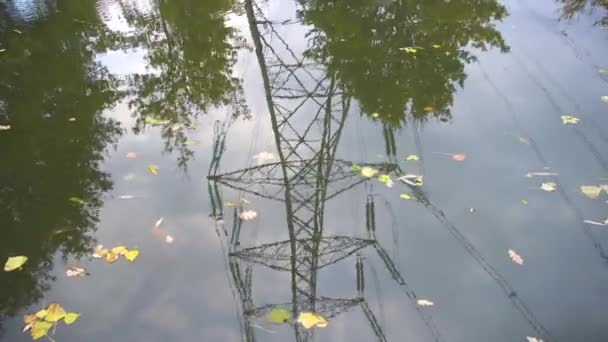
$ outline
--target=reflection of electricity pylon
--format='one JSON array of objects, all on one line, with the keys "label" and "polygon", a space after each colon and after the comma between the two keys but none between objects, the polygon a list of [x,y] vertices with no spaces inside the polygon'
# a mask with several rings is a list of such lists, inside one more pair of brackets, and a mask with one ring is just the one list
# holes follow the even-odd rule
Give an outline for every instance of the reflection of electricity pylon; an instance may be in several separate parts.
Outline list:
[{"label": "reflection of electricity pylon", "polygon": [[[317,272],[324,267],[338,262],[371,245],[376,249],[393,277],[402,287],[407,285],[388,255],[375,239],[375,230],[368,225],[368,239],[349,236],[329,236],[324,233],[324,216],[325,202],[363,182],[362,178],[351,171],[352,163],[334,158],[351,101],[343,93],[332,75],[322,74],[321,69],[298,59],[277,30],[277,24],[266,19],[253,0],[245,0],[245,7],[261,73],[279,161],[221,174],[216,171],[223,149],[224,135],[217,132],[214,159],[208,176],[215,216],[221,216],[221,202],[217,185],[223,185],[245,193],[283,202],[286,209],[288,239],[241,249],[239,209],[235,209],[230,235],[228,253],[228,266],[242,306],[244,338],[247,342],[255,340],[252,321],[279,307],[290,308],[294,319],[302,312],[316,312],[328,320],[356,306],[360,307],[379,341],[386,341],[385,335],[364,297],[364,275],[362,257],[356,256],[356,286],[358,295],[353,298],[329,298],[317,294]],[[255,306],[252,296],[252,276],[255,263],[275,270],[291,272],[291,303]],[[298,324],[293,324],[296,342],[312,340],[312,330],[307,330]],[[393,170],[395,165],[373,165],[385,173]],[[261,34],[259,28],[261,24],[268,30],[268,35]],[[425,315],[421,314],[430,329],[432,325]],[[408,297],[414,301],[415,295],[408,290]],[[270,38],[278,40],[280,44],[271,44]],[[433,335],[437,342],[439,334],[433,329]]]}]

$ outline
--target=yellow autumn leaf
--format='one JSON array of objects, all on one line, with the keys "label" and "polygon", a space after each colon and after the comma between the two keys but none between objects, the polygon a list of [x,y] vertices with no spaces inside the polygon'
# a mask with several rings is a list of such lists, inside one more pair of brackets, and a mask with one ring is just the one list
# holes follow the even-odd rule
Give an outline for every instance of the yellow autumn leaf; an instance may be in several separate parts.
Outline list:
[{"label": "yellow autumn leaf", "polygon": [[140,252],[138,251],[140,250],[130,250],[124,254],[124,257],[128,260],[132,262],[133,261],[137,258]]},{"label": "yellow autumn leaf", "polygon": [[271,311],[266,315],[266,319],[270,322],[276,324],[282,324],[288,322],[291,318],[291,313],[287,310],[281,307],[277,307]]},{"label": "yellow autumn leaf", "polygon": [[23,319],[24,324],[29,324],[33,323],[38,319],[35,314],[30,314],[25,316],[24,317],[24,321]]},{"label": "yellow autumn leaf", "polygon": [[580,187],[583,194],[590,198],[594,199],[599,197],[602,191],[602,188],[598,186],[592,186],[584,185]]},{"label": "yellow autumn leaf", "polygon": [[362,176],[370,178],[375,176],[378,172],[379,171],[371,167],[362,167],[361,172],[361,174]]},{"label": "yellow autumn leaf", "polygon": [[51,304],[47,309],[47,313],[44,317],[45,321],[54,323],[57,322],[65,317],[66,313],[66,312],[60,305],[55,303],[56,304]]},{"label": "yellow autumn leaf", "polygon": [[28,258],[29,257],[23,256],[17,256],[13,257],[9,257],[6,262],[4,266],[4,271],[8,272],[13,271],[19,269],[27,262]]},{"label": "yellow autumn leaf", "polygon": [[48,311],[46,309],[42,309],[35,313],[35,317],[40,318],[38,319],[43,319],[46,315]]},{"label": "yellow autumn leaf", "polygon": [[104,248],[103,245],[100,245],[96,246],[93,254],[93,258],[102,258],[106,256],[109,252],[109,250]]},{"label": "yellow autumn leaf", "polygon": [[152,164],[148,166],[149,171],[155,175],[159,175],[158,174],[159,167],[156,165],[154,165]]},{"label": "yellow autumn leaf", "polygon": [[117,246],[111,249],[111,252],[115,254],[122,255],[126,252],[128,251],[127,247],[123,245],[119,245],[121,246]]},{"label": "yellow autumn leaf", "polygon": [[328,324],[327,320],[322,316],[321,315],[310,312],[301,312],[298,318],[297,322],[302,324],[306,329],[309,329],[315,327],[326,327]]},{"label": "yellow autumn leaf", "polygon": [[112,263],[116,262],[117,261],[119,257],[118,254],[117,254],[110,252],[106,254],[105,258],[107,262]]},{"label": "yellow autumn leaf", "polygon": [[565,115],[561,116],[561,117],[563,121],[563,124],[567,125],[570,124],[577,124],[580,120],[579,118],[572,116],[568,115]]},{"label": "yellow autumn leaf", "polygon": [[420,158],[416,155],[409,155],[408,157],[407,155],[406,161],[418,161],[419,159]]},{"label": "yellow autumn leaf", "polygon": [[404,193],[400,195],[400,198],[408,200],[412,198],[411,197],[409,194],[405,193]]},{"label": "yellow autumn leaf", "polygon": [[37,340],[47,335],[48,331],[53,327],[53,324],[49,322],[43,321],[38,321],[34,323],[31,331],[31,335],[33,340]]},{"label": "yellow autumn leaf", "polygon": [[66,314],[64,320],[65,324],[68,325],[73,324],[80,316],[80,314],[74,312],[70,312]]}]

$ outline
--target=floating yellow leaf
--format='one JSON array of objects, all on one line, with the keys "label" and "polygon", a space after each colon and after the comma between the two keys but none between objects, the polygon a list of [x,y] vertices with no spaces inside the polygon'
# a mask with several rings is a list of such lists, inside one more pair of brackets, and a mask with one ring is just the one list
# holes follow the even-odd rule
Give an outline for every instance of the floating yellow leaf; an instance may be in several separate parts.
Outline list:
[{"label": "floating yellow leaf", "polygon": [[583,194],[590,198],[595,199],[599,197],[602,191],[602,188],[598,186],[592,186],[584,185],[580,187]]},{"label": "floating yellow leaf", "polygon": [[416,155],[409,155],[408,157],[407,155],[406,161],[418,161],[419,159],[420,158]]},{"label": "floating yellow leaf", "polygon": [[367,167],[367,166],[361,168],[361,174],[362,176],[370,178],[375,176],[379,171],[371,167]]},{"label": "floating yellow leaf", "polygon": [[438,49],[436,48],[441,48],[441,45],[437,44],[433,44],[432,47]]},{"label": "floating yellow leaf", "polygon": [[115,254],[121,255],[125,254],[128,250],[126,246],[122,245],[118,246],[117,246],[111,249],[111,252]]},{"label": "floating yellow leaf", "polygon": [[[32,314],[24,316],[24,324],[28,324],[33,323],[38,319],[35,314]],[[43,316],[44,318],[44,315]]]},{"label": "floating yellow leaf", "polygon": [[577,124],[580,120],[579,118],[572,116],[568,115],[565,115],[561,116],[561,117],[563,121],[563,124],[567,125],[570,124]]},{"label": "floating yellow leaf", "polygon": [[158,174],[159,167],[156,165],[154,165],[152,164],[148,166],[149,171],[153,174],[155,175],[159,175]]},{"label": "floating yellow leaf", "polygon": [[47,313],[44,317],[45,321],[54,323],[57,322],[65,317],[66,313],[66,312],[60,305],[55,303],[56,304],[51,304],[47,309]]},{"label": "floating yellow leaf", "polygon": [[379,118],[380,116],[380,114],[378,113],[372,113],[371,116],[373,118]]},{"label": "floating yellow leaf", "polygon": [[68,325],[73,324],[80,316],[80,314],[74,312],[70,312],[65,315],[64,322]]},{"label": "floating yellow leaf", "polygon": [[511,258],[513,262],[519,265],[523,265],[524,261],[522,257],[513,250],[509,248],[508,253],[509,257]]},{"label": "floating yellow leaf", "polygon": [[277,307],[271,311],[266,315],[266,319],[270,322],[276,324],[282,324],[288,322],[291,318],[291,313],[287,310],[281,307]]},{"label": "floating yellow leaf", "polygon": [[78,197],[70,197],[68,200],[72,202],[77,203],[83,205],[86,203],[84,200]]},{"label": "floating yellow leaf", "polygon": [[226,202],[225,205],[229,207],[237,207],[241,204],[238,202]]},{"label": "floating yellow leaf", "polygon": [[412,198],[411,197],[409,194],[405,193],[404,193],[400,195],[400,198],[408,200]]},{"label": "floating yellow leaf", "polygon": [[13,271],[19,269],[27,262],[28,258],[29,257],[23,256],[17,256],[13,257],[9,257],[6,262],[4,266],[4,271],[8,272]]},{"label": "floating yellow leaf", "polygon": [[386,184],[391,181],[391,179],[389,175],[380,175],[378,178],[379,182],[384,183],[382,184]]},{"label": "floating yellow leaf", "polygon": [[119,255],[115,253],[110,252],[105,255],[106,262],[113,263],[117,261],[119,257]]},{"label": "floating yellow leaf", "polygon": [[33,324],[33,326],[31,331],[31,335],[33,339],[33,340],[37,340],[47,335],[48,331],[53,327],[53,324],[45,321],[38,321]]},{"label": "floating yellow leaf", "polygon": [[540,188],[545,191],[550,192],[552,192],[556,190],[557,188],[557,184],[553,182],[545,182],[547,183],[542,183]]},{"label": "floating yellow leaf", "polygon": [[69,277],[83,277],[87,275],[89,275],[88,274],[85,268],[75,267],[69,267],[66,271],[66,275]]},{"label": "floating yellow leaf", "polygon": [[435,109],[431,106],[427,106],[422,109],[427,112],[431,112]]},{"label": "floating yellow leaf", "polygon": [[103,245],[97,245],[95,249],[93,254],[93,258],[102,258],[106,256],[109,252],[109,250],[104,248],[103,249]]},{"label": "floating yellow leaf", "polygon": [[433,302],[425,299],[421,299],[417,301],[417,304],[420,306],[433,306],[434,304]]},{"label": "floating yellow leaf", "polygon": [[124,254],[124,257],[128,260],[132,262],[137,258],[140,253],[139,250],[130,250]]},{"label": "floating yellow leaf", "polygon": [[35,313],[35,317],[40,318],[38,319],[42,319],[47,315],[48,311],[46,309],[42,309]]},{"label": "floating yellow leaf", "polygon": [[298,318],[297,322],[302,324],[306,329],[309,329],[315,327],[326,327],[328,323],[325,318],[318,314],[313,313],[309,312],[301,312]]}]

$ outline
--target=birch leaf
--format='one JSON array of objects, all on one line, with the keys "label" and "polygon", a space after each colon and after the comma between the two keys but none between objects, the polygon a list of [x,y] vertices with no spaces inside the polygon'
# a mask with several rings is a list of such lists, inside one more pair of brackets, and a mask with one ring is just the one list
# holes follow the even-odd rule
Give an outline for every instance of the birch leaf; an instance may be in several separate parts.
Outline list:
[{"label": "birch leaf", "polygon": [[124,257],[128,260],[132,262],[137,258],[140,253],[139,250],[130,250],[124,254]]},{"label": "birch leaf", "polygon": [[270,322],[276,324],[282,324],[288,322],[291,318],[291,313],[287,310],[281,307],[277,307],[271,311],[266,315],[266,319]]},{"label": "birch leaf", "polygon": [[46,309],[42,309],[35,313],[35,317],[39,318],[37,319],[42,319],[47,315],[48,311]]},{"label": "birch leaf", "polygon": [[17,256],[13,257],[9,257],[6,262],[4,266],[4,271],[8,272],[13,271],[19,269],[27,262],[28,258],[29,257],[23,256]]},{"label": "birch leaf", "polygon": [[65,315],[64,321],[66,325],[70,325],[74,323],[80,316],[80,314],[74,312],[70,312]]},{"label": "birch leaf", "polygon": [[126,246],[122,245],[118,246],[117,246],[111,249],[111,252],[118,255],[122,255],[126,253],[128,250]]},{"label": "birch leaf", "polygon": [[577,124],[580,120],[579,118],[572,116],[568,115],[564,115],[562,116],[561,116],[564,125],[575,124]]},{"label": "birch leaf", "polygon": [[33,324],[33,326],[31,330],[31,335],[33,340],[37,340],[47,335],[49,330],[53,327],[53,324],[45,321],[38,321]]},{"label": "birch leaf", "polygon": [[594,199],[598,198],[602,191],[602,188],[598,186],[592,186],[584,185],[580,187],[580,188],[584,195],[585,195],[590,198]]},{"label": "birch leaf", "polygon": [[158,174],[159,167],[156,165],[154,165],[152,164],[148,166],[149,171],[153,174],[155,175],[159,175]]},{"label": "birch leaf", "polygon": [[45,321],[54,323],[57,322],[65,317],[66,313],[66,312],[60,305],[55,303],[56,304],[51,304],[47,309],[47,313],[44,317]]},{"label": "birch leaf", "polygon": [[301,312],[298,318],[297,322],[303,324],[304,328],[309,329],[315,327],[326,327],[328,324],[327,320],[322,316],[321,315],[310,312]]}]

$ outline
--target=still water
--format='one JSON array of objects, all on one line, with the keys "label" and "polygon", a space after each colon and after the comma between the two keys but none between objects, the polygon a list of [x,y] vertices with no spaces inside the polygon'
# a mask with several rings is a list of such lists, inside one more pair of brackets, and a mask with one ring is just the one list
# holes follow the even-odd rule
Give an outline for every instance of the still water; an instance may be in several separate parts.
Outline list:
[{"label": "still water", "polygon": [[[2,0],[0,10],[0,259],[21,255],[29,258],[20,270],[0,273],[0,341],[31,341],[30,333],[22,333],[24,316],[56,303],[82,316],[72,325],[61,324],[44,339],[64,342],[99,341],[538,341],[608,341],[608,227],[601,225],[608,216],[608,188],[586,197],[580,187],[608,184],[608,102],[608,13],[601,1],[567,0],[354,0],[82,0]],[[133,263],[122,258],[114,263],[92,257],[97,244],[140,250]],[[296,321],[301,312],[314,312],[327,320],[327,326],[308,329]],[[280,309],[288,313],[285,324],[272,324],[266,316]],[[87,268],[88,277],[66,277],[70,266]]]}]

